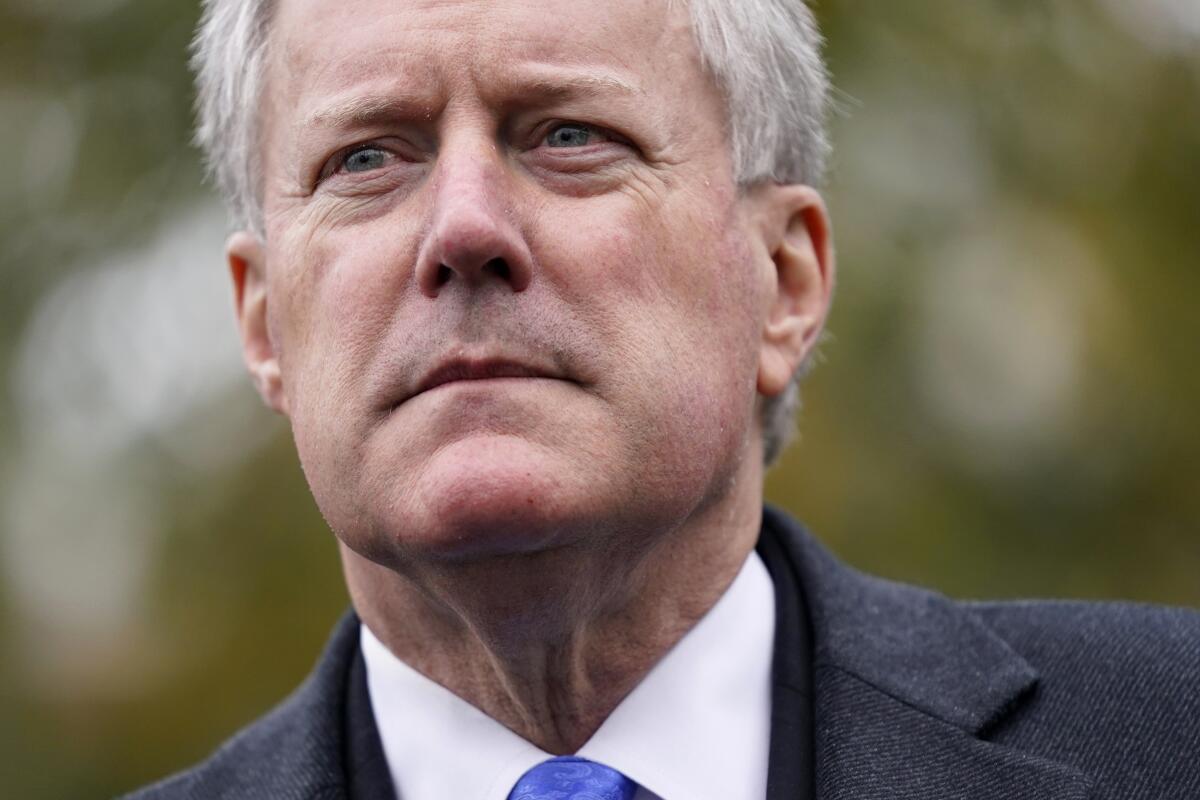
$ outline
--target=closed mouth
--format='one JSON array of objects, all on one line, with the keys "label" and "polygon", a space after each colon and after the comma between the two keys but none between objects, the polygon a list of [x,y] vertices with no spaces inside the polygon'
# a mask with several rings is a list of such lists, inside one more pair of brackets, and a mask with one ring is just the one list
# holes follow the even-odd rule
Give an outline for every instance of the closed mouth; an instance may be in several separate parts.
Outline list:
[{"label": "closed mouth", "polygon": [[557,378],[545,370],[514,361],[486,360],[454,360],[438,367],[421,381],[412,397],[452,382],[471,381],[511,378]]}]

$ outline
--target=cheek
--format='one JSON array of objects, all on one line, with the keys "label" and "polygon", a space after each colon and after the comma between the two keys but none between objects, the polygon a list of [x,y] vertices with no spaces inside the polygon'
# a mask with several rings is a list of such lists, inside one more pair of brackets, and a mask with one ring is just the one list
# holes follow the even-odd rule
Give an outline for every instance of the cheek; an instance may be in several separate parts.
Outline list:
[{"label": "cheek", "polygon": [[624,340],[658,351],[660,361],[674,361],[695,367],[696,371],[727,374],[754,368],[762,324],[761,282],[754,270],[750,249],[733,217],[717,199],[714,207],[679,200],[656,210],[639,207],[612,216],[610,225],[582,227],[562,223],[552,229],[567,232],[557,253],[575,267],[562,281],[577,306],[596,314]]},{"label": "cheek", "polygon": [[[409,271],[404,267],[413,261],[411,238],[398,231],[374,232],[363,226],[308,235],[305,231],[282,240],[277,267],[280,278],[272,293],[283,307],[279,311],[285,379],[316,379],[330,388],[355,383],[393,321],[402,291],[408,282]],[[304,395],[309,387],[295,383],[295,390]]]},{"label": "cheek", "polygon": [[276,322],[281,371],[297,447],[310,481],[333,472],[347,479],[355,474],[354,453],[346,451],[346,443],[362,441],[373,417],[369,388],[370,366],[385,343],[406,284],[403,265],[411,262],[411,256],[402,248],[408,237],[374,233],[358,229],[281,238],[273,269],[271,314]]},{"label": "cheek", "polygon": [[748,248],[729,218],[705,205],[697,212],[681,201],[673,207],[617,209],[605,217],[605,224],[578,225],[562,218],[541,228],[556,237],[541,241],[544,263],[565,265],[562,274],[547,270],[568,302],[584,314],[604,345],[602,389],[620,405],[628,440],[638,443],[637,458],[657,460],[664,472],[679,475],[708,468],[708,454],[735,452],[752,424],[761,321],[757,319],[761,288],[754,274]]},{"label": "cheek", "polygon": [[702,330],[706,341],[730,335],[744,339],[747,332],[757,335],[756,318],[762,289],[753,270],[750,249],[739,231],[731,203],[718,197],[689,202],[687,198],[670,199],[656,204],[615,195],[593,206],[545,209],[534,225],[534,246],[546,275],[574,306],[603,317],[612,317],[611,306],[618,303],[635,316],[673,333],[695,328]]},{"label": "cheek", "polygon": [[753,415],[761,324],[757,317],[757,284],[753,279],[746,250],[732,237],[708,236],[694,228],[680,236],[670,237],[648,293],[650,307],[665,310],[651,317],[668,362],[663,368],[678,391],[675,401],[681,424],[688,428],[688,436],[709,436],[702,446],[714,448],[715,452],[730,453],[732,444],[743,435]]}]

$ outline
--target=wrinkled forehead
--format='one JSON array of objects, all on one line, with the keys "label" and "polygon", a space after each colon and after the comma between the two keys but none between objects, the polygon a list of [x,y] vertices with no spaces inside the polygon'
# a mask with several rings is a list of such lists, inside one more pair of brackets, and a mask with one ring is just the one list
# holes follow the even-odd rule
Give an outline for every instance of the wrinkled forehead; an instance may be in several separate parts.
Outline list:
[{"label": "wrinkled forehead", "polygon": [[434,94],[452,91],[446,84],[460,81],[482,86],[503,82],[512,71],[528,66],[586,68],[627,76],[625,82],[654,102],[701,90],[704,79],[685,4],[668,0],[614,0],[568,3],[545,0],[278,0],[272,30],[268,78],[275,101],[291,105],[311,96],[327,96],[353,85],[395,78]]}]

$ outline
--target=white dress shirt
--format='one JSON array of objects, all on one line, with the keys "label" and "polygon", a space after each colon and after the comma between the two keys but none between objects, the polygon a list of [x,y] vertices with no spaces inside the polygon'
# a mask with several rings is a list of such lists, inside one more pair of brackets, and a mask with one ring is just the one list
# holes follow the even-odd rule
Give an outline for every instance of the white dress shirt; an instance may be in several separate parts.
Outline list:
[{"label": "white dress shirt", "polygon": [[[763,562],[753,551],[724,595],[621,702],[577,755],[613,767],[640,785],[636,800],[764,800],[766,792],[771,706],[771,669],[775,622],[774,586]],[[523,773],[551,756],[396,658],[363,624],[361,638],[370,697],[383,748],[399,800],[504,800]]]}]

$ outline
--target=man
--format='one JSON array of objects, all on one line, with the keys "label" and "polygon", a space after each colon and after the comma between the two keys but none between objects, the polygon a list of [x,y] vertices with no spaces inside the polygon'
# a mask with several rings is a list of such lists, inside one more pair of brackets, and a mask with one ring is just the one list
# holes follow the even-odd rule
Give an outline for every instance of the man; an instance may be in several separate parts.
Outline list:
[{"label": "man", "polygon": [[797,381],[822,329],[835,277],[830,225],[819,195],[826,81],[810,13],[794,0],[621,0],[553,6],[533,0],[210,0],[197,45],[202,141],[242,230],[227,244],[246,363],[264,402],[290,420],[306,478],[338,542],[353,603],[312,677],[287,701],[196,768],[138,794],[147,798],[748,798],[1180,798],[1200,796],[1200,616],[1180,610],[1064,603],[968,604],[868,577],[839,564],[794,523],[761,505],[763,471],[785,442]]}]

